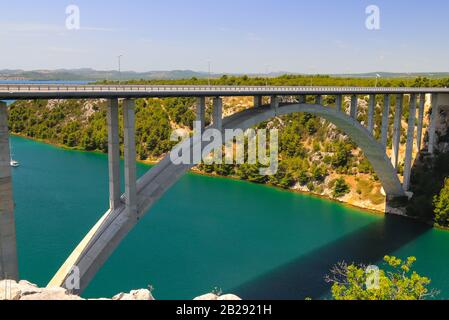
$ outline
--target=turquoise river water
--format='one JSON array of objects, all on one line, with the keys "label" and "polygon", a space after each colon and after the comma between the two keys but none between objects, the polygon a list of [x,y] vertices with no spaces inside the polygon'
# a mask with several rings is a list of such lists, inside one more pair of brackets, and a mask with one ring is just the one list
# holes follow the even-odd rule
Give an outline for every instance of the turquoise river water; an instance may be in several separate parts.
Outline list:
[{"label": "turquoise river water", "polygon": [[[324,298],[329,297],[329,287],[323,280],[330,267],[339,261],[379,263],[385,254],[406,257],[412,255],[418,258],[416,266],[419,271],[433,280],[432,286],[442,291],[440,298],[449,298],[449,232],[435,230],[407,220],[368,213],[325,200],[244,182],[188,174],[170,190],[129,235],[101,270],[85,293],[85,297],[110,297],[118,292],[153,286],[156,299],[189,299],[217,288],[238,294],[245,298],[283,298],[287,299]],[[22,164],[13,170],[21,277],[40,285],[45,285],[81,239],[108,208],[107,155],[70,151],[18,137],[11,137],[14,158]],[[138,168],[140,175],[150,168],[139,163]]]}]

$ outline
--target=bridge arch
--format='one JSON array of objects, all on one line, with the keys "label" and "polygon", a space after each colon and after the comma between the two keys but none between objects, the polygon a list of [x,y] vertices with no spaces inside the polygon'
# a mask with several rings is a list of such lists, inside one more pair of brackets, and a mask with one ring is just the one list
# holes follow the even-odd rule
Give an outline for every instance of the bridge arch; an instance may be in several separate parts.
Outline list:
[{"label": "bridge arch", "polygon": [[[148,211],[163,195],[173,185],[195,165],[184,164],[173,165],[169,154],[162,161],[143,176],[137,183],[137,207],[138,217],[128,214],[123,197],[121,204],[117,209],[108,211],[81,242],[50,282],[49,287],[59,286],[64,287],[66,281],[76,267],[80,275],[80,289],[75,289],[74,293],[80,293],[86,288],[97,272],[129,232]],[[364,152],[377,174],[388,197],[404,197],[405,193],[395,170],[383,147],[360,123],[346,114],[335,109],[316,104],[288,104],[274,108],[267,106],[263,106],[246,110],[223,119],[223,131],[227,129],[248,129],[275,117],[295,113],[307,112],[321,117],[334,124],[351,138]],[[191,138],[183,143],[188,143],[192,151],[196,143],[200,143],[198,139]]]}]

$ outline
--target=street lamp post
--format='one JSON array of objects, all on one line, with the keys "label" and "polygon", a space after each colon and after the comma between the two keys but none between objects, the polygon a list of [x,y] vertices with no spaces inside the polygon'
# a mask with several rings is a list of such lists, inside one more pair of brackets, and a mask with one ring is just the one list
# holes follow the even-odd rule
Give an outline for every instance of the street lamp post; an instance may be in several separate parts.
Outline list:
[{"label": "street lamp post", "polygon": [[265,68],[266,73],[265,77],[266,87],[268,87],[268,83],[269,71],[270,67],[269,65],[265,65],[266,70]]},{"label": "street lamp post", "polygon": [[211,62],[212,61],[208,60],[208,85],[211,86]]},{"label": "street lamp post", "polygon": [[124,55],[119,55],[118,58],[118,64],[119,80],[119,86],[121,83],[121,59],[123,56]]},{"label": "street lamp post", "polygon": [[378,85],[378,81],[381,76],[379,75],[381,74],[376,74],[376,79],[375,86],[377,89]]}]

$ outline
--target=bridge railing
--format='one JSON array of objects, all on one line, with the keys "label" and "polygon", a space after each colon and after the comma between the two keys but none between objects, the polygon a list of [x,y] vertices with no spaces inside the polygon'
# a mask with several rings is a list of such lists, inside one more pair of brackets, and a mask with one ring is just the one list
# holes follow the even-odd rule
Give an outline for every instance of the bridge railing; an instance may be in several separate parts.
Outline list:
[{"label": "bridge railing", "polygon": [[396,93],[400,94],[411,93],[449,93],[449,88],[390,88],[352,87],[325,87],[297,86],[199,86],[187,85],[183,86],[165,85],[150,86],[146,85],[82,85],[60,84],[0,84],[0,92],[7,93],[26,93],[45,92],[49,93],[68,92],[115,92],[119,93],[134,92],[162,93],[166,92],[177,93],[205,93],[209,92],[220,93],[248,93],[248,95],[258,94],[277,94],[282,95],[282,93],[289,94],[307,94],[311,95],[316,94],[328,95],[349,94],[362,94],[366,93],[383,94],[392,94]]}]

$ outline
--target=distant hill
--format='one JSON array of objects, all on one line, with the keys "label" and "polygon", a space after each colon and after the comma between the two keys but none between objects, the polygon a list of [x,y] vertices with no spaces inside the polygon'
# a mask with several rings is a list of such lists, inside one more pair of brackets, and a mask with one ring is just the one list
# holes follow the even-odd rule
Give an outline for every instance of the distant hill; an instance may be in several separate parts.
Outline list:
[{"label": "distant hill", "polygon": [[413,73],[401,73],[381,72],[374,72],[370,73],[350,74],[336,74],[331,76],[340,77],[345,77],[368,78],[374,78],[378,76],[382,78],[414,78],[418,77],[437,78],[442,78],[449,77],[449,72],[439,72],[433,73],[429,72]]},{"label": "distant hill", "polygon": [[[80,69],[37,70],[28,71],[22,70],[0,70],[0,80],[48,80],[85,81],[116,80],[170,80],[189,79],[193,78],[204,79],[209,76],[207,72],[198,72],[190,70],[154,71],[143,72],[123,71],[120,74],[117,70],[101,71],[88,68]],[[334,74],[330,76],[337,77],[366,78],[375,78],[378,74],[383,78],[406,78],[417,77],[440,78],[449,77],[449,72],[431,73],[400,73],[378,72],[371,73],[349,74]],[[255,73],[247,75],[253,77],[277,77],[283,75],[301,75],[300,73],[284,72],[274,72],[267,74],[259,74]],[[211,74],[211,78],[219,78],[224,74]],[[230,74],[231,75],[240,76],[244,74],[237,74]]]},{"label": "distant hill", "polygon": [[[120,79],[125,80],[160,80],[171,79],[175,80],[180,79],[189,79],[194,77],[199,78],[208,78],[208,73],[196,72],[188,70],[158,71],[143,72],[123,71],[120,74],[117,70],[103,71],[99,71],[92,69],[59,69],[57,70],[35,70],[31,71],[17,70],[0,70],[0,79],[7,80],[57,80],[80,81],[118,80]],[[215,77],[218,75],[211,75]]]}]

